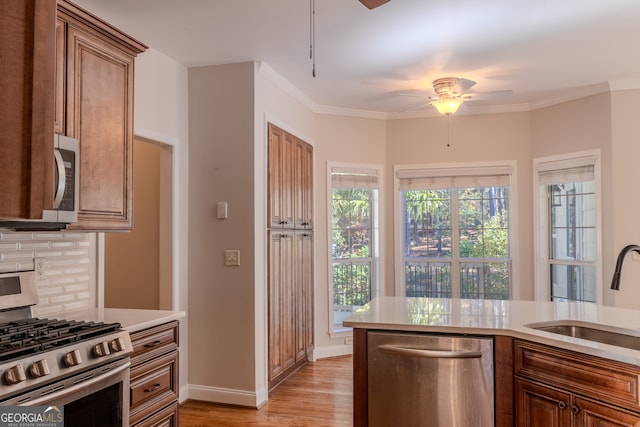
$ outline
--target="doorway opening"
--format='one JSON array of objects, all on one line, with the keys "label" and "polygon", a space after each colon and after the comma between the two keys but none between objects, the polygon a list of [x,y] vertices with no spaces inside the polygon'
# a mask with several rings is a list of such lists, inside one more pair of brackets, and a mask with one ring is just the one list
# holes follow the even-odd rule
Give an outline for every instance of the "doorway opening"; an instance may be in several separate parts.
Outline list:
[{"label": "doorway opening", "polygon": [[172,215],[173,147],[138,137],[134,137],[133,158],[133,231],[121,233],[115,232],[105,233],[104,246],[104,306],[110,308],[149,309],[172,309]]}]

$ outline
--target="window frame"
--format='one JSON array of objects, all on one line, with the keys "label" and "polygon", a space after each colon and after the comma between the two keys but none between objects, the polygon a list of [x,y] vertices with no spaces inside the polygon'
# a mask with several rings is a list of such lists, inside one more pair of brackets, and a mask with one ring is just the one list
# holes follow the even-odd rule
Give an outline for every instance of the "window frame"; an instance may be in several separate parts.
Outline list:
[{"label": "window frame", "polygon": [[554,262],[549,257],[550,244],[549,239],[549,214],[546,191],[540,186],[540,172],[566,169],[574,167],[587,166],[593,166],[596,216],[596,248],[594,264],[596,289],[595,288],[596,304],[602,304],[603,298],[602,263],[602,208],[601,177],[601,153],[599,149],[594,149],[537,158],[533,158],[533,228],[534,234],[533,238],[534,246],[534,299],[540,301],[551,301],[549,264]]},{"label": "window frame", "polygon": [[328,161],[326,170],[327,200],[327,252],[328,314],[328,331],[331,338],[352,336],[352,327],[338,327],[334,324],[333,281],[332,226],[333,188],[332,172],[333,168],[358,169],[375,171],[378,177],[377,188],[377,195],[372,202],[375,206],[371,208],[372,233],[370,239],[371,252],[369,258],[371,262],[371,286],[370,290],[372,299],[381,294],[380,278],[383,277],[383,266],[380,261],[383,256],[384,246],[382,245],[383,233],[381,226],[384,222],[384,205],[383,201],[384,169],[382,165],[344,162],[336,162]]},{"label": "window frame", "polygon": [[[510,299],[518,299],[520,293],[517,285],[519,274],[518,252],[514,249],[513,242],[519,241],[518,236],[519,225],[517,209],[518,203],[518,186],[516,161],[499,161],[471,162],[463,163],[447,163],[408,165],[394,165],[394,236],[395,294],[399,296],[406,296],[405,281],[405,269],[398,266],[404,266],[403,247],[403,236],[404,208],[402,198],[400,194],[400,176],[433,177],[445,176],[468,177],[476,175],[503,175],[508,174],[510,178],[509,217],[509,239],[511,270],[510,285]],[[452,275],[459,269],[454,267],[452,256],[451,261]]]}]

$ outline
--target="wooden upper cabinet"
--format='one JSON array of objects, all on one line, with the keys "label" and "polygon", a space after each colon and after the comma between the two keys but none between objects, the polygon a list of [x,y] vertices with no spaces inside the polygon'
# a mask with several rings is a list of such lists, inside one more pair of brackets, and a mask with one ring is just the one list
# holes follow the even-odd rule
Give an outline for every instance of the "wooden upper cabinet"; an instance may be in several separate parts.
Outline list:
[{"label": "wooden upper cabinet", "polygon": [[132,173],[134,60],[136,55],[144,51],[146,46],[126,35],[71,3],[60,0],[58,4],[58,24],[56,30],[57,61],[56,66],[56,131],[80,140],[80,188],[78,222],[68,227],[74,229],[97,230],[127,230],[132,228]]},{"label": "wooden upper cabinet", "polygon": [[268,217],[270,228],[280,228],[313,229],[313,147],[302,140],[272,124],[268,124],[269,140],[268,153],[269,187]]},{"label": "wooden upper cabinet", "polygon": [[295,172],[294,173],[294,218],[295,228],[300,229],[313,229],[313,150],[312,146],[296,138],[295,146],[294,163]]},{"label": "wooden upper cabinet", "polygon": [[3,185],[0,194],[0,219],[37,219],[42,217],[43,210],[53,208],[53,138],[54,106],[53,102],[55,55],[53,34],[55,30],[56,3],[49,0],[1,0],[0,7],[0,89],[3,101],[0,105],[0,181]]}]

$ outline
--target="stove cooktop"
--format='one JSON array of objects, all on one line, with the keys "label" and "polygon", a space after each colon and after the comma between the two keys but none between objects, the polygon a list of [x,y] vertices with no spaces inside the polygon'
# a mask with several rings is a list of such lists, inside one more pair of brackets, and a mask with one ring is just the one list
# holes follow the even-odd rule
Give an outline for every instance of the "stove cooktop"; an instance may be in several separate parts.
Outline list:
[{"label": "stove cooktop", "polygon": [[46,319],[33,318],[29,319],[0,323],[0,363],[42,352],[119,331],[121,327],[120,323],[107,324],[96,322],[91,322],[68,320]]}]

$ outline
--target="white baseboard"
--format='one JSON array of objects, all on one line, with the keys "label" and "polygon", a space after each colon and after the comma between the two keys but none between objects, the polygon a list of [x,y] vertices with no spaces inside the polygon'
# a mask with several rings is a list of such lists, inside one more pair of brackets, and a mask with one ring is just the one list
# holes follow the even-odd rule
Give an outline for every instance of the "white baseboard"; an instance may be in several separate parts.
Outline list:
[{"label": "white baseboard", "polygon": [[267,392],[263,389],[256,392],[228,389],[197,385],[188,385],[187,397],[188,399],[234,405],[256,408],[260,407],[267,401]]},{"label": "white baseboard", "polygon": [[341,356],[350,355],[354,352],[352,346],[342,345],[337,345],[335,346],[325,346],[314,349],[312,361],[320,359]]}]

